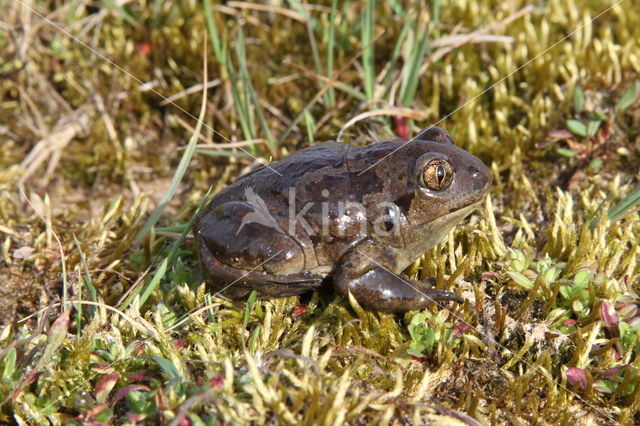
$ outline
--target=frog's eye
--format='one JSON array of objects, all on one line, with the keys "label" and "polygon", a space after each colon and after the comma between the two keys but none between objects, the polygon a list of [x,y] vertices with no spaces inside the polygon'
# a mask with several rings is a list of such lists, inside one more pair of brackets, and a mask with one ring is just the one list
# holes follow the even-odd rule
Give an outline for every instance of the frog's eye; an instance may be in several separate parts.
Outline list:
[{"label": "frog's eye", "polygon": [[422,183],[429,189],[439,191],[447,188],[451,183],[453,179],[454,171],[450,162],[444,159],[434,159],[427,164],[423,170],[422,175]]}]

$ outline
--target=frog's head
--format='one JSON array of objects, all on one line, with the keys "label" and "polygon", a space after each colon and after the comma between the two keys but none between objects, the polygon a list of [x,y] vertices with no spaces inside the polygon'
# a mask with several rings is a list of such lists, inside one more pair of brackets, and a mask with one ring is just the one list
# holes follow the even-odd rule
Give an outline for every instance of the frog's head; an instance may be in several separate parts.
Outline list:
[{"label": "frog's head", "polygon": [[433,222],[447,231],[471,212],[490,190],[491,182],[490,171],[478,158],[453,144],[453,140],[446,130],[436,127],[430,127],[419,134],[406,147],[410,165],[407,187],[396,201],[411,226],[422,225]]}]

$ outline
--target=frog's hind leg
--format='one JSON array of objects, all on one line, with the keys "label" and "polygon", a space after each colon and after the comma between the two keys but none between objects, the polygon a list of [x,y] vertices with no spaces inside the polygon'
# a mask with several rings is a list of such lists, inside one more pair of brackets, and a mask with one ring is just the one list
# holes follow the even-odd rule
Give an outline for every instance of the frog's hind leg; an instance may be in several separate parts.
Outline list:
[{"label": "frog's hind leg", "polygon": [[383,247],[365,244],[361,247],[357,246],[343,256],[334,276],[334,285],[339,293],[346,298],[350,292],[362,307],[367,309],[388,312],[402,312],[423,309],[431,304],[446,301],[454,301],[460,303],[464,300],[454,293],[434,288],[428,283],[414,281],[393,272],[393,256]]},{"label": "frog's hind leg", "polygon": [[261,298],[282,297],[300,294],[320,285],[321,276],[304,272],[305,266],[304,254],[296,241],[283,231],[273,217],[266,219],[257,215],[255,207],[247,202],[230,202],[217,207],[200,218],[194,229],[199,246],[201,268],[212,287],[225,297],[232,299],[240,299],[245,297],[253,290],[257,290]]},{"label": "frog's hind leg", "polygon": [[234,201],[219,206],[201,217],[195,227],[196,236],[221,263],[243,271],[253,270],[262,271],[275,275],[281,275],[294,274],[305,270],[305,256],[299,244],[283,230],[275,217],[265,210],[258,209],[248,202]]},{"label": "frog's hind leg", "polygon": [[252,290],[257,290],[260,299],[295,296],[311,290],[321,285],[322,277],[308,273],[293,274],[280,276],[271,274],[264,271],[238,269],[220,262],[211,252],[201,240],[199,246],[199,255],[202,270],[215,295],[232,300],[246,299]]}]

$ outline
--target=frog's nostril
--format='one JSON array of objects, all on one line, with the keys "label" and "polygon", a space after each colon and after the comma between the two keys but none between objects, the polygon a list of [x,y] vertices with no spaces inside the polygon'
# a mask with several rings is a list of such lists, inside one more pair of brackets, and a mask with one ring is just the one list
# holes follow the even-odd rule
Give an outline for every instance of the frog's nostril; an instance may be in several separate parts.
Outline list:
[{"label": "frog's nostril", "polygon": [[480,170],[478,167],[471,165],[468,166],[468,171],[471,175],[475,177],[480,174],[481,171]]}]

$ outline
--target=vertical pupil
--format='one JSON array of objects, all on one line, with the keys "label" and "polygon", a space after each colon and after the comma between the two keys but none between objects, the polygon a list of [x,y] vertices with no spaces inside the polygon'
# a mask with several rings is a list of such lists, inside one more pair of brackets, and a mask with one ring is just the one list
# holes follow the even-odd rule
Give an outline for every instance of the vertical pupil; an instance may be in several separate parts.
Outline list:
[{"label": "vertical pupil", "polygon": [[446,171],[443,166],[438,166],[436,170],[436,174],[437,178],[439,184],[442,184],[444,180],[446,175]]}]

